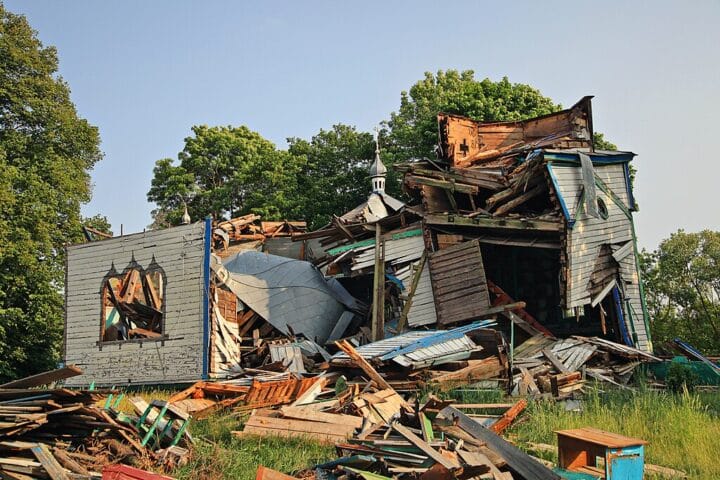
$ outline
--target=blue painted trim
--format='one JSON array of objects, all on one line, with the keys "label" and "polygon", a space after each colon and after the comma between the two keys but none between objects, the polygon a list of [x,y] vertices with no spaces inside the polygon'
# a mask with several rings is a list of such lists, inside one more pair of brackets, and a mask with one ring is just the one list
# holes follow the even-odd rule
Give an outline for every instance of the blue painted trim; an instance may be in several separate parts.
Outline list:
[{"label": "blue painted trim", "polygon": [[203,360],[202,379],[209,379],[209,350],[210,322],[209,301],[211,245],[211,239],[212,221],[211,217],[206,217],[204,227],[204,248],[203,271]]},{"label": "blue painted trim", "polygon": [[629,203],[629,207],[631,211],[636,211],[636,205],[635,201],[630,177],[629,165],[627,162],[624,166],[625,177],[626,183],[626,187],[628,195]]},{"label": "blue painted trim", "polygon": [[624,312],[621,301],[619,290],[617,286],[612,289],[613,299],[616,307],[616,311],[618,316],[618,322],[623,342],[629,346],[634,347],[632,340],[629,335],[625,321],[625,317]]},{"label": "blue painted trim", "polygon": [[[590,153],[588,154],[594,164],[603,165],[625,163],[630,162],[636,155],[631,152],[620,152],[610,155],[594,154]],[[569,163],[580,164],[579,156],[577,153],[567,152],[552,152],[544,151],[544,158],[550,161],[568,162]]]},{"label": "blue painted trim", "polygon": [[570,213],[565,200],[559,187],[559,183],[550,163],[548,163],[547,168],[556,193],[557,197],[559,201],[565,217],[567,221],[568,227],[572,229],[575,223],[575,219],[571,217]]}]

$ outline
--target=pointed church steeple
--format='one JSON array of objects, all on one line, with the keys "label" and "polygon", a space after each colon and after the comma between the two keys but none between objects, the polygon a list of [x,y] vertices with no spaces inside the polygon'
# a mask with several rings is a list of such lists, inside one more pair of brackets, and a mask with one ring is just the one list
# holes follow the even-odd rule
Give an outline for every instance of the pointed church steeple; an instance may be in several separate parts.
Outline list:
[{"label": "pointed church steeple", "polygon": [[372,192],[384,193],[387,169],[380,159],[379,138],[379,131],[376,127],[375,140],[376,145],[374,162],[372,164],[369,171],[372,184]]}]

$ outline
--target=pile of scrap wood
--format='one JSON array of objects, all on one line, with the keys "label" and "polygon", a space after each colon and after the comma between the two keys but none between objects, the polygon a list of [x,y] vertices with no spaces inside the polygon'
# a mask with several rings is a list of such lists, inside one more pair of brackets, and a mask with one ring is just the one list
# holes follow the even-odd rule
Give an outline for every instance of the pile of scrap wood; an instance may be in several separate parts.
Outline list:
[{"label": "pile of scrap wood", "polygon": [[69,479],[99,478],[104,467],[111,464],[128,463],[145,468],[170,468],[188,453],[185,449],[171,444],[163,437],[171,434],[175,425],[166,423],[152,445],[146,442],[145,430],[137,427],[137,418],[121,414],[106,404],[106,408],[97,407],[98,402],[117,393],[111,390],[73,390],[62,388],[37,388],[83,373],[77,367],[71,366],[0,385],[0,479],[29,479],[36,478]]},{"label": "pile of scrap wood", "polygon": [[548,394],[557,398],[564,398],[576,391],[582,390],[587,378],[612,384],[622,388],[628,388],[627,384],[635,368],[642,362],[655,362],[661,360],[646,352],[597,337],[589,337],[574,336],[568,339],[554,340],[540,334],[531,338],[515,349],[513,367],[513,393],[521,395]]},{"label": "pile of scrap wood", "polygon": [[[370,380],[363,388],[358,384],[348,385],[339,395],[321,390],[282,408],[257,410],[249,417],[242,432],[233,432],[241,437],[262,435],[305,438],[335,444],[339,457],[300,474],[297,478],[398,479],[468,479],[483,476],[498,479],[560,479],[552,471],[499,436],[526,407],[525,399],[513,404],[493,404],[453,405],[453,401],[442,401],[432,397],[422,405],[415,399],[405,398],[388,385],[381,375],[350,346],[346,344],[341,347]],[[262,480],[296,478],[261,467],[256,478]],[[486,413],[467,414],[462,411],[496,410],[501,414],[490,415]]]},{"label": "pile of scrap wood", "polygon": [[223,257],[245,249],[259,249],[269,239],[294,236],[307,231],[307,223],[302,221],[260,221],[262,216],[250,214],[217,223],[213,232],[213,239],[219,255]]}]

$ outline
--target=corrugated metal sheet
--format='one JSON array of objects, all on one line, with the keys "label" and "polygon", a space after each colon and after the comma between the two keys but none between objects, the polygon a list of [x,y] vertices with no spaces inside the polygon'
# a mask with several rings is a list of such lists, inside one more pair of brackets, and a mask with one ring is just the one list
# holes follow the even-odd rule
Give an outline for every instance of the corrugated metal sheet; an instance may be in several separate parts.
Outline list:
[{"label": "corrugated metal sheet", "polygon": [[321,273],[310,263],[251,251],[246,251],[225,260],[224,265],[220,264],[216,257],[211,266],[218,276],[238,298],[264,319],[280,331],[289,334],[288,325],[297,333],[324,344],[346,307],[337,300],[336,285],[331,289]]},{"label": "corrugated metal sheet", "polygon": [[393,361],[405,367],[420,368],[432,365],[438,365],[450,361],[460,360],[469,357],[473,351],[482,349],[471,340],[463,334],[462,338],[452,339],[415,350],[406,354],[393,357]]},{"label": "corrugated metal sheet", "polygon": [[[356,350],[365,359],[371,359],[388,360],[400,355],[407,355],[419,350],[452,340],[463,338],[466,333],[482,328],[486,328],[495,325],[495,320],[483,320],[467,325],[449,330],[411,331],[386,339],[360,346]],[[350,358],[343,352],[338,352],[332,358],[346,360]]]}]

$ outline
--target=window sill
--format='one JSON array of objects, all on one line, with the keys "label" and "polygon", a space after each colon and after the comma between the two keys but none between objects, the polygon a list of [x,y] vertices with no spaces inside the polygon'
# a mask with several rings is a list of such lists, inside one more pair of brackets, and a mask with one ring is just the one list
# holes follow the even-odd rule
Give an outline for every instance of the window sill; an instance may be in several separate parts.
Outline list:
[{"label": "window sill", "polygon": [[[121,346],[125,344],[138,344],[159,342],[163,343],[171,338],[167,335],[162,335],[162,336],[150,338],[139,338],[126,340],[104,341],[97,341],[96,345],[102,350],[103,347],[116,345]],[[177,340],[178,338],[174,338]]]}]

